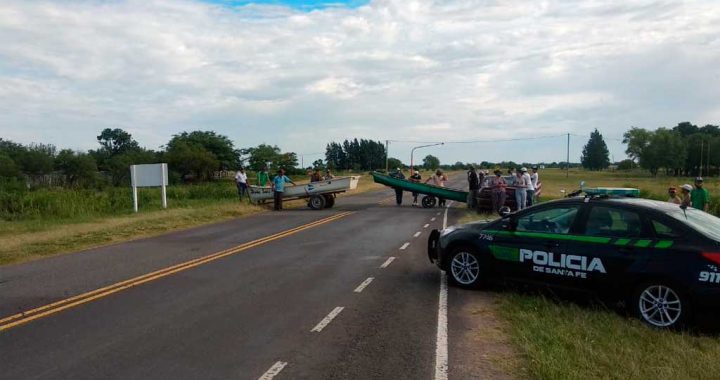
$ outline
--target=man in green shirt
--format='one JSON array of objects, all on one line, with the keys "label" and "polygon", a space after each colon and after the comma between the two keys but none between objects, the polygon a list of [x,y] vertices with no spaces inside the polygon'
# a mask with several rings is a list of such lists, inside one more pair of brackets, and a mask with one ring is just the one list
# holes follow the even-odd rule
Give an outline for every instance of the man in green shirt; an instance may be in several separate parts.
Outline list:
[{"label": "man in green shirt", "polygon": [[269,178],[266,167],[263,167],[257,174],[257,180],[258,186],[266,186],[269,180]]},{"label": "man in green shirt", "polygon": [[697,177],[695,180],[695,188],[691,192],[691,197],[692,207],[707,212],[709,208],[709,203],[710,199],[708,190],[703,187],[703,181],[702,177]]}]

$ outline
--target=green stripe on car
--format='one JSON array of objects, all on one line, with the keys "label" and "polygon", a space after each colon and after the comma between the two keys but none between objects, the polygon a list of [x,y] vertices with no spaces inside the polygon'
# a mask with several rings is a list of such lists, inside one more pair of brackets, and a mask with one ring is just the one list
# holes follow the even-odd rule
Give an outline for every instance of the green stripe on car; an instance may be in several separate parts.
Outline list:
[{"label": "green stripe on car", "polygon": [[673,244],[675,242],[668,240],[660,240],[655,246],[655,248],[670,248]]},{"label": "green stripe on car", "polygon": [[495,245],[490,245],[490,249],[493,255],[497,259],[507,261],[519,261],[519,248],[506,247]]},{"label": "green stripe on car", "polygon": [[624,246],[628,244],[631,240],[632,239],[621,238],[623,239],[617,239],[614,244],[617,245]]},{"label": "green stripe on car", "polygon": [[534,232],[508,231],[487,230],[485,232],[499,236],[520,237],[540,238],[562,240],[605,244],[610,242],[611,238],[599,237],[594,237],[575,235],[554,234]]},{"label": "green stripe on car", "polygon": [[634,245],[636,247],[649,247],[652,242],[652,240],[637,240]]}]

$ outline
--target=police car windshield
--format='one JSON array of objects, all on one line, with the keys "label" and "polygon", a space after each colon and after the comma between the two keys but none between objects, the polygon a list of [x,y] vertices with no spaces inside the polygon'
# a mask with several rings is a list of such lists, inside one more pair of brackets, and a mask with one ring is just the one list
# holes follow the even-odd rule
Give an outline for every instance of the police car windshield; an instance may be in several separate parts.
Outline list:
[{"label": "police car windshield", "polygon": [[720,242],[720,219],[712,215],[696,209],[688,208],[686,210],[678,209],[669,213],[674,218],[683,222],[699,232],[712,239]]}]

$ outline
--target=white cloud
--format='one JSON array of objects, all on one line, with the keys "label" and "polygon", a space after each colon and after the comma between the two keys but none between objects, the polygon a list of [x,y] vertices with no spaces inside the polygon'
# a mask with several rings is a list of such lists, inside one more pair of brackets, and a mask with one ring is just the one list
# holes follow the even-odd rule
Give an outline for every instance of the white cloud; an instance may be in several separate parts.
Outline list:
[{"label": "white cloud", "polygon": [[[445,141],[549,135],[568,133],[587,134],[597,126],[605,136],[619,136],[631,125],[653,128],[688,120],[698,124],[719,123],[717,101],[720,95],[720,9],[713,0],[667,1],[662,0],[610,1],[440,1],[377,0],[356,9],[333,7],[306,13],[280,6],[226,7],[188,0],[44,1],[5,0],[0,5],[0,136],[24,142],[41,141],[73,148],[93,148],[98,130],[108,127],[128,129],[145,145],[155,149],[181,130],[212,129],[230,136],[242,147],[268,141],[298,152],[321,152],[328,140],[352,137],[396,140]],[[553,142],[444,147],[432,152],[445,161],[494,159],[537,160],[564,160],[563,139]],[[410,145],[394,144],[390,152],[402,158],[409,155]],[[578,156],[582,139],[573,139],[573,158]],[[616,158],[623,153],[619,144],[610,143]]]}]

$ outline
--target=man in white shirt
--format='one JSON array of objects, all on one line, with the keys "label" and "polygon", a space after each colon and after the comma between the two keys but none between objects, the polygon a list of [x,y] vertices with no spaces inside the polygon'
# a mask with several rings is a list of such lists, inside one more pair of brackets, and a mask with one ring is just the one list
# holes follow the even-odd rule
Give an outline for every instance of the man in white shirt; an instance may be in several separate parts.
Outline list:
[{"label": "man in white shirt", "polygon": [[538,166],[532,166],[532,173],[530,176],[530,186],[527,191],[527,196],[528,206],[532,206],[536,202],[535,193],[539,180],[538,170]]},{"label": "man in white shirt", "polygon": [[240,168],[238,172],[236,173],[235,177],[236,185],[238,189],[238,193],[241,201],[244,197],[246,193],[249,200],[249,195],[247,181],[247,175],[244,170],[244,168]]}]

